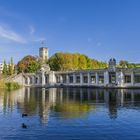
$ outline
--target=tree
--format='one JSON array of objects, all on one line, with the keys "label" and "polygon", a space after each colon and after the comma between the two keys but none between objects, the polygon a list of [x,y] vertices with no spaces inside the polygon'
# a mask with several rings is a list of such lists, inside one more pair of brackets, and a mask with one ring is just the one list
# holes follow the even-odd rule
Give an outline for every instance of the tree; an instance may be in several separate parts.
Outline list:
[{"label": "tree", "polygon": [[79,69],[86,69],[87,67],[87,61],[85,56],[84,55],[80,55],[79,60]]},{"label": "tree", "polygon": [[14,74],[14,66],[13,57],[11,57],[10,64],[11,65],[10,70],[10,75]]},{"label": "tree", "polygon": [[29,55],[27,56],[26,56],[21,60],[18,62],[17,67],[18,72],[32,73],[37,71],[40,67],[40,64],[36,58],[36,57]]},{"label": "tree", "polygon": [[127,63],[129,62],[125,60],[121,60],[119,63],[120,67],[124,68],[128,68],[129,63]]},{"label": "tree", "polygon": [[66,53],[58,52],[60,53],[56,53],[51,57],[49,58],[48,63],[50,66],[51,70],[58,71],[70,70],[74,70],[91,69],[101,68],[105,68],[107,67],[107,63],[98,61],[90,58],[87,56],[82,54],[76,53]]},{"label": "tree", "polygon": [[11,59],[8,65],[7,66],[7,75],[11,75],[14,74],[14,67],[13,58],[11,56]]},{"label": "tree", "polygon": [[4,59],[3,71],[2,72],[5,77],[7,74],[7,65],[5,60]]}]

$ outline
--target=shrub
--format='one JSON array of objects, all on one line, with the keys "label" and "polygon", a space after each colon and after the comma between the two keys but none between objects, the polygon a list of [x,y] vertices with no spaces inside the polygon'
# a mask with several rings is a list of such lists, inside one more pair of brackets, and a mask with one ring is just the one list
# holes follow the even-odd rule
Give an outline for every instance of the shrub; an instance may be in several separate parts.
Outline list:
[{"label": "shrub", "polygon": [[21,88],[20,87],[20,85],[16,82],[6,82],[5,84],[5,88],[8,90],[13,90]]}]

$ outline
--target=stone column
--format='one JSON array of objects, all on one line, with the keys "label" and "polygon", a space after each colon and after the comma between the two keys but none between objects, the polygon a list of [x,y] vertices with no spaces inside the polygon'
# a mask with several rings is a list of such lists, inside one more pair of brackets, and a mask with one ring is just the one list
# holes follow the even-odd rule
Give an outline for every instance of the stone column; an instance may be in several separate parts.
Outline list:
[{"label": "stone column", "polygon": [[123,72],[120,72],[120,85],[123,86],[124,84],[124,76]]},{"label": "stone column", "polygon": [[63,78],[61,74],[60,77],[60,83],[63,83]]},{"label": "stone column", "polygon": [[96,71],[96,84],[97,86],[99,82],[98,79],[98,73]]},{"label": "stone column", "polygon": [[69,75],[67,73],[66,78],[66,83],[69,84]]},{"label": "stone column", "polygon": [[48,77],[48,84],[52,86],[55,84],[56,84],[56,77],[54,71],[50,71]]},{"label": "stone column", "polygon": [[83,75],[84,74],[80,73],[80,85],[84,84],[83,83]]},{"label": "stone column", "polygon": [[32,76],[32,84],[35,85],[35,76]]},{"label": "stone column", "polygon": [[88,76],[88,85],[90,85],[90,74],[89,72],[87,78]]},{"label": "stone column", "polygon": [[73,83],[76,84],[76,76],[74,72],[73,75]]},{"label": "stone column", "polygon": [[105,85],[109,84],[109,76],[108,71],[105,71],[104,74],[104,85],[107,86]]},{"label": "stone column", "polygon": [[131,75],[131,84],[133,87],[134,83],[134,72],[132,70]]},{"label": "stone column", "polygon": [[30,85],[30,79],[31,78],[27,77],[27,85]]},{"label": "stone column", "polygon": [[46,85],[45,84],[45,73],[46,72],[42,71],[42,86]]},{"label": "stone column", "polygon": [[37,79],[38,77],[37,81],[37,85],[40,85],[40,76],[38,74]]}]

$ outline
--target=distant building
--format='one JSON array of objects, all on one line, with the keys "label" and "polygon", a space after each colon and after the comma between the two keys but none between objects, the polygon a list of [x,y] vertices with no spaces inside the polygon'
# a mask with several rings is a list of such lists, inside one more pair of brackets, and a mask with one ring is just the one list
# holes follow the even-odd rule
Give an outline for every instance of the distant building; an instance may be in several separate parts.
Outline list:
[{"label": "distant building", "polygon": [[0,63],[0,75],[2,73],[4,64],[2,63]]}]

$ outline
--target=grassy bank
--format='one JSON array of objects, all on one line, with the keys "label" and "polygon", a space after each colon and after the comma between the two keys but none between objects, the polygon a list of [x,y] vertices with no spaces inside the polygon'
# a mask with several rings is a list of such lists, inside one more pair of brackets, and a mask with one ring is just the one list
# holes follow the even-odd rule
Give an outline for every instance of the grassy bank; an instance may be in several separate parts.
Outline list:
[{"label": "grassy bank", "polygon": [[0,80],[0,88],[2,89],[11,90],[15,90],[20,88],[21,86],[16,82],[7,82],[3,80]]}]

